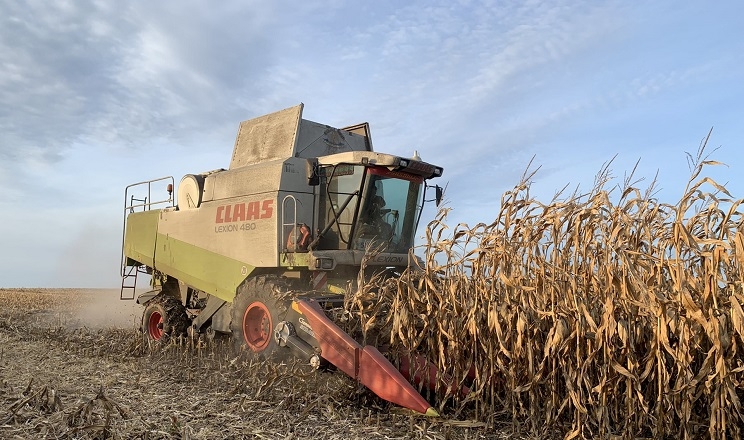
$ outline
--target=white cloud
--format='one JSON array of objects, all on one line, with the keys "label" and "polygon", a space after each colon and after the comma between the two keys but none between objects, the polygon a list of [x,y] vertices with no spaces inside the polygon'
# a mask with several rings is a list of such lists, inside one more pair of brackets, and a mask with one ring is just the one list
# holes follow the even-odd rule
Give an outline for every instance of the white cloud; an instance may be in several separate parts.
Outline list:
[{"label": "white cloud", "polygon": [[[120,185],[161,175],[200,171],[227,165],[238,121],[305,101],[305,118],[337,126],[370,121],[376,149],[406,156],[416,148],[425,159],[443,165],[454,209],[491,200],[515,182],[534,153],[545,167],[540,175],[543,182],[587,181],[597,172],[593,164],[605,161],[620,151],[634,161],[644,148],[685,148],[718,121],[736,125],[744,72],[738,57],[744,40],[737,14],[723,6],[679,6],[671,1],[642,6],[625,2],[480,1],[392,3],[304,2],[244,2],[112,3],[104,0],[0,2],[0,184],[6,189],[1,200],[4,223],[23,224],[22,218],[10,216],[21,207],[35,206],[48,219],[60,214],[59,224],[84,224],[89,213],[106,211],[109,197],[118,203]],[[40,234],[33,251],[75,249],[74,239]],[[100,241],[119,241],[107,224],[91,228]],[[63,215],[53,209],[73,202],[78,204]],[[720,141],[743,138],[738,127]],[[90,258],[104,260],[107,251],[93,250]],[[699,117],[702,129],[688,122]]]},{"label": "white cloud", "polygon": [[251,76],[260,75],[271,56],[273,45],[263,29],[272,21],[265,19],[266,7],[254,5],[249,16],[235,14],[234,6],[207,8],[182,3],[170,6],[114,8],[106,3],[32,3],[2,5],[6,13],[0,32],[0,86],[0,99],[4,110],[0,110],[0,147],[4,156],[18,160],[31,148],[60,153],[79,140],[100,140],[115,144],[141,144],[154,137],[173,138],[182,141],[191,137],[183,129],[207,131],[227,113],[236,113],[238,109],[225,100],[237,91],[256,91],[248,87]]}]

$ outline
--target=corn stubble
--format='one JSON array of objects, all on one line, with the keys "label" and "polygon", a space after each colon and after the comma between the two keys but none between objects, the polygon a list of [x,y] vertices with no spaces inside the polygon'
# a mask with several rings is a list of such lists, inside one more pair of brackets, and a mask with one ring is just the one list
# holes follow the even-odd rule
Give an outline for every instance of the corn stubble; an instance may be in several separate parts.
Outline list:
[{"label": "corn stubble", "polygon": [[437,363],[441,377],[464,384],[472,377],[471,393],[439,392],[439,405],[489,423],[511,423],[516,431],[540,437],[589,438],[741,438],[744,433],[741,400],[744,396],[744,282],[744,231],[739,201],[712,179],[699,177],[704,168],[718,163],[704,159],[705,141],[695,156],[689,156],[692,174],[682,199],[674,206],[654,199],[654,182],[644,191],[637,189],[631,173],[620,186],[608,191],[611,176],[607,166],[598,174],[593,190],[541,203],[530,196],[530,174],[503,196],[496,221],[471,227],[461,224],[449,232],[444,208],[428,226],[422,271],[408,270],[395,279],[374,279],[348,298],[347,307],[362,320],[361,329],[367,335],[386,335],[393,350],[419,352]]}]

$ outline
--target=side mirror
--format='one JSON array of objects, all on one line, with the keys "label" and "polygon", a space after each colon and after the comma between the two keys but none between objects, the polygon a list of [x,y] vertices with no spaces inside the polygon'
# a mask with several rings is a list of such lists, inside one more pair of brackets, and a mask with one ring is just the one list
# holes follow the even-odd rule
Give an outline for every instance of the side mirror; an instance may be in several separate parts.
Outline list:
[{"label": "side mirror", "polygon": [[441,204],[443,196],[444,190],[443,188],[437,185],[435,187],[435,203],[437,207]]},{"label": "side mirror", "polygon": [[308,185],[313,186],[318,186],[320,183],[319,169],[318,160],[315,158],[308,158],[306,164],[306,174]]}]

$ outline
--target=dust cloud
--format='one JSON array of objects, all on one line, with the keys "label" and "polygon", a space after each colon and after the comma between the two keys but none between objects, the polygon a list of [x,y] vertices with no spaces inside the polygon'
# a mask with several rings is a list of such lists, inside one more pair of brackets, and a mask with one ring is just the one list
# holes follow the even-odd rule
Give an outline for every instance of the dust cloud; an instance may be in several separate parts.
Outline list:
[{"label": "dust cloud", "polygon": [[120,289],[78,289],[78,306],[65,327],[72,328],[139,328],[143,307],[134,300],[120,300]]}]

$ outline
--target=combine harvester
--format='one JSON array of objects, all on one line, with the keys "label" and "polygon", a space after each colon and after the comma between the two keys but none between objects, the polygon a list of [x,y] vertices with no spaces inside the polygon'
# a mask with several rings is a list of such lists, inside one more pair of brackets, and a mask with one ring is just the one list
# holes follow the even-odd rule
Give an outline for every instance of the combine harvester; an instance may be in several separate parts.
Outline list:
[{"label": "combine harvester", "polygon": [[[429,416],[438,414],[405,377],[424,377],[430,384],[436,375],[435,367],[415,355],[402,360],[401,365],[423,366],[425,374],[409,374],[408,367],[399,370],[374,347],[361,345],[333,322],[331,310],[342,308],[346,289],[355,287],[365,255],[368,274],[394,276],[412,263],[414,237],[428,189],[433,188],[437,205],[442,197],[441,187],[427,185],[427,180],[442,176],[443,169],[420,160],[373,152],[368,123],[339,129],[302,119],[303,104],[241,123],[229,168],[183,176],[173,199],[174,182],[172,176],[138,183],[126,187],[122,263],[122,299],[134,300],[137,274],[150,274],[153,290],[138,296],[136,301],[145,306],[141,327],[150,340],[163,341],[182,335],[229,335],[237,349],[248,349],[269,359],[282,360],[295,355],[317,369],[330,363],[386,400]],[[168,199],[152,201],[153,187],[167,188]]]}]

